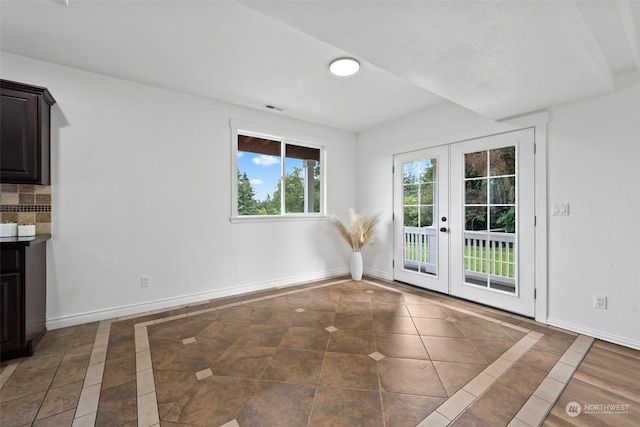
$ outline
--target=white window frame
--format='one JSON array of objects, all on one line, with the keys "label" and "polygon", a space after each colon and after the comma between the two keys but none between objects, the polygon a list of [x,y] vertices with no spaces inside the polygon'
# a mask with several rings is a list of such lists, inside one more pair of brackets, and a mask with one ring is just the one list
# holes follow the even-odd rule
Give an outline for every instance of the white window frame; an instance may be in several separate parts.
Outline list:
[{"label": "white window frame", "polygon": [[[325,188],[327,167],[326,162],[325,148],[321,138],[296,132],[254,123],[245,122],[238,120],[230,120],[231,134],[231,206],[230,221],[234,223],[251,222],[271,222],[317,220],[326,219],[326,195]],[[239,135],[252,136],[281,142],[283,154],[287,144],[317,149],[320,151],[320,212],[300,213],[286,213],[283,206],[286,195],[285,186],[282,185],[281,213],[277,215],[238,215],[238,139]],[[282,155],[280,182],[284,180],[285,157]]]}]

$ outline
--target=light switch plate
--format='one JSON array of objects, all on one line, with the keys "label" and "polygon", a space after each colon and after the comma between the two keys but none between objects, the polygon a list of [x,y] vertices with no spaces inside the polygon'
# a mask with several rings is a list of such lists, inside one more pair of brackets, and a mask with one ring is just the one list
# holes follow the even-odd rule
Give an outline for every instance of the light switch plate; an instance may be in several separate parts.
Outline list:
[{"label": "light switch plate", "polygon": [[569,215],[569,204],[567,203],[561,203],[557,204],[553,204],[552,207],[552,214],[555,215]]}]

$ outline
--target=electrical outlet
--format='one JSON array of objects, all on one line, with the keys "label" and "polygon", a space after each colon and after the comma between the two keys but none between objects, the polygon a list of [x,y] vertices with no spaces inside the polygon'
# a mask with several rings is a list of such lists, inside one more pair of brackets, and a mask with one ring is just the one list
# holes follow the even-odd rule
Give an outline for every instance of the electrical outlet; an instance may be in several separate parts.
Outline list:
[{"label": "electrical outlet", "polygon": [[141,288],[146,288],[150,287],[150,276],[141,276]]},{"label": "electrical outlet", "polygon": [[606,309],[607,307],[607,297],[603,295],[600,295],[594,294],[594,307],[597,308],[602,309]]}]

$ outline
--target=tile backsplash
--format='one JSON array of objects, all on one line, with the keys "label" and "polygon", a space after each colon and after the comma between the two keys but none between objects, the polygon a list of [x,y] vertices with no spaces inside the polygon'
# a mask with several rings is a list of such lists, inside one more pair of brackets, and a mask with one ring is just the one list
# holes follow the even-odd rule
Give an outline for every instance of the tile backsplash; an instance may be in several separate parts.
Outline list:
[{"label": "tile backsplash", "polygon": [[36,224],[36,234],[46,234],[51,233],[51,186],[47,185],[2,184],[0,184],[0,222],[16,222],[19,224]]}]

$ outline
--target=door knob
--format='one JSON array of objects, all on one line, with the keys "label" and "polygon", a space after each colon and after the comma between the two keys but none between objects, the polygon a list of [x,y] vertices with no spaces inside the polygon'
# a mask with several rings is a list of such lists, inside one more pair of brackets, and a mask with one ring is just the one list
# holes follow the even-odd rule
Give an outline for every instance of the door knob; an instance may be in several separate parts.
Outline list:
[{"label": "door knob", "polygon": [[442,232],[447,232],[447,228],[445,227],[441,227],[440,230]]}]

